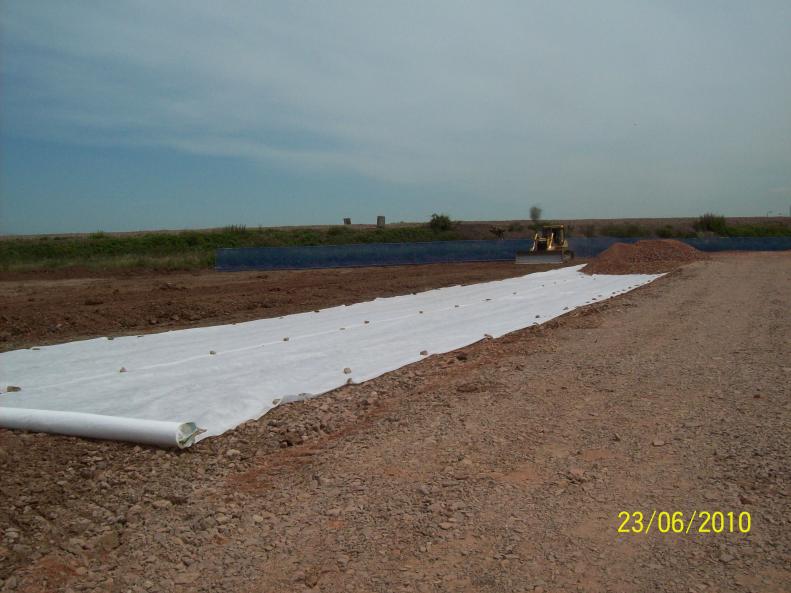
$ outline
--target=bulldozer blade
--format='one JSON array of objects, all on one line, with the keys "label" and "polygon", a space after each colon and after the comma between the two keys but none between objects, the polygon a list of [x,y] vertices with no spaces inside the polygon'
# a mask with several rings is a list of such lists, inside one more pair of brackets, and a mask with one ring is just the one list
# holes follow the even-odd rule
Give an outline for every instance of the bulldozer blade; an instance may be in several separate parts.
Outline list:
[{"label": "bulldozer blade", "polygon": [[533,254],[523,254],[517,253],[515,263],[518,264],[560,264],[564,262],[563,254],[559,252],[549,253],[543,252],[545,253]]}]

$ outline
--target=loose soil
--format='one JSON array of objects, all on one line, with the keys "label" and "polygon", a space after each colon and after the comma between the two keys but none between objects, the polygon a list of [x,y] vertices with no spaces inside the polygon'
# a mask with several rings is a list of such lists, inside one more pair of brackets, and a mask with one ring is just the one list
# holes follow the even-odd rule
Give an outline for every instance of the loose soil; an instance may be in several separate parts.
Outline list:
[{"label": "loose soil", "polygon": [[616,243],[600,254],[584,267],[583,272],[590,274],[650,274],[667,272],[687,263],[707,259],[706,254],[682,242],[675,240],[643,240],[632,244]]},{"label": "loose soil", "polygon": [[[791,377],[791,253],[726,255],[687,265],[636,291],[571,313],[547,324],[425,360],[361,385],[348,385],[325,396],[277,408],[262,418],[182,452],[57,436],[0,431],[0,590],[30,593],[44,591],[169,592],[173,591],[452,592],[786,592],[791,590],[791,528],[787,505],[791,484],[791,403],[787,386]],[[647,520],[653,511],[752,513],[750,533],[666,534],[618,534],[619,512],[643,511]]]},{"label": "loose soil", "polygon": [[442,265],[288,271],[221,273],[210,271],[170,273],[145,272],[91,274],[82,270],[56,270],[40,273],[0,273],[0,351],[106,335],[113,336],[235,322],[270,317],[369,300],[377,297],[406,294],[454,284],[468,284],[506,278],[553,268],[557,266],[522,266],[511,263],[462,263]]}]

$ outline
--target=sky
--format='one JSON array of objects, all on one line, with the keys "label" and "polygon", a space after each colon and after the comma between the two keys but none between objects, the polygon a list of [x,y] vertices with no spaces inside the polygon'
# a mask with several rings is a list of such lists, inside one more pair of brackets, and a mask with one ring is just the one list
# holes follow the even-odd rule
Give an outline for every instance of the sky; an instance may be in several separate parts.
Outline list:
[{"label": "sky", "polygon": [[318,1],[112,0],[4,0],[0,5],[0,234],[18,234],[216,227],[231,224],[260,225],[339,224],[345,216],[357,222],[425,220],[435,211],[460,219],[490,220],[527,218],[530,206],[539,204],[548,218],[586,218],[692,216],[711,211],[727,215],[789,214],[791,187],[791,3],[786,0],[674,0],[462,1]]}]

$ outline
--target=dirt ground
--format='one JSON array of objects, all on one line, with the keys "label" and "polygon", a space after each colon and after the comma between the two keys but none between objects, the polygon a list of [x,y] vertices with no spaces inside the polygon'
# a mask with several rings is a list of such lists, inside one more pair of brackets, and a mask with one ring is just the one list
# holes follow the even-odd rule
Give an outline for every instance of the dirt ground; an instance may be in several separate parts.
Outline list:
[{"label": "dirt ground", "polygon": [[[456,284],[468,284],[527,274],[526,266],[509,263],[462,263],[458,264],[287,271],[220,273],[214,271],[97,273],[68,269],[45,272],[0,272],[0,351],[99,336],[113,336],[251,320],[370,300],[379,296],[393,296]],[[554,266],[529,266],[532,271],[550,270]]]},{"label": "dirt ground", "polygon": [[[320,398],[277,408],[263,418],[182,452],[56,436],[0,431],[0,591],[433,592],[617,592],[791,592],[791,465],[791,253],[726,255],[690,264],[639,290],[574,312],[550,323],[419,362],[361,385],[349,385]],[[620,511],[643,511],[646,524],[653,511],[751,513],[750,533],[663,533],[619,534]],[[50,335],[18,334],[18,343]],[[160,298],[155,282],[148,279],[148,292]],[[4,315],[23,315],[13,306]]]}]

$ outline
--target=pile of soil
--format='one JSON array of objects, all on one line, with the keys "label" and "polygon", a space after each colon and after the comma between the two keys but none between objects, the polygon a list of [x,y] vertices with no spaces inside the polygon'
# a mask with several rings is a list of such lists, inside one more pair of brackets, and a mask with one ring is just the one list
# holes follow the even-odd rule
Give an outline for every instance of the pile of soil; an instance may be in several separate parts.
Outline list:
[{"label": "pile of soil", "polygon": [[681,265],[708,258],[704,253],[682,242],[674,240],[643,240],[633,244],[617,243],[613,245],[591,261],[582,271],[588,274],[660,273],[670,271]]}]

